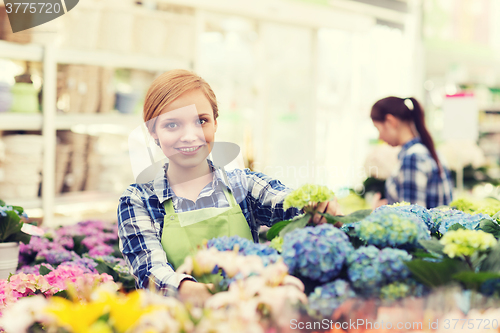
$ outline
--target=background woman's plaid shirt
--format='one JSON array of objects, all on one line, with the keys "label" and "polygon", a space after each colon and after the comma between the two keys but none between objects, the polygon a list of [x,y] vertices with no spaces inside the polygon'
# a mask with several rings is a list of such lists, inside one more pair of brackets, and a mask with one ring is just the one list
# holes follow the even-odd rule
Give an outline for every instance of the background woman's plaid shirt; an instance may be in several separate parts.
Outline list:
[{"label": "background woman's plaid shirt", "polygon": [[389,204],[404,201],[430,208],[449,204],[452,200],[452,193],[453,183],[450,173],[444,165],[442,159],[440,159],[443,170],[441,173],[437,164],[426,147],[421,142],[420,138],[417,137],[404,144],[398,155],[400,166],[386,181],[386,195]]},{"label": "background woman's plaid shirt", "polygon": [[130,185],[122,195],[119,201],[118,214],[120,249],[130,269],[136,280],[136,288],[147,288],[150,278],[155,284],[157,289],[167,292],[176,290],[183,279],[192,278],[188,275],[176,273],[168,261],[161,244],[162,233],[165,213],[163,202],[172,199],[176,212],[182,212],[211,207],[230,207],[220,186],[227,186],[239,204],[251,230],[254,242],[258,242],[258,230],[261,225],[270,226],[276,222],[288,219],[298,215],[300,211],[294,208],[283,211],[283,201],[285,197],[291,190],[278,181],[260,173],[237,169],[226,172],[227,177],[209,161],[210,166],[214,174],[213,181],[202,190],[196,202],[175,195],[162,171],[153,181],[147,183]]}]

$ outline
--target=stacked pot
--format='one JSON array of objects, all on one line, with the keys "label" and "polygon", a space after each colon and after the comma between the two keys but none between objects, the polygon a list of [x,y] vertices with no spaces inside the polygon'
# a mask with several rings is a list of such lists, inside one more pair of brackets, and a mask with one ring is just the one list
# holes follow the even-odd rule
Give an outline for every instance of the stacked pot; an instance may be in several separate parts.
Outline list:
[{"label": "stacked pot", "polygon": [[0,199],[12,199],[16,198],[23,199],[36,198],[38,195],[41,179],[43,144],[43,140],[41,135],[9,135],[2,138],[4,144],[5,156],[1,163],[1,167],[3,171],[3,176],[0,180]]}]

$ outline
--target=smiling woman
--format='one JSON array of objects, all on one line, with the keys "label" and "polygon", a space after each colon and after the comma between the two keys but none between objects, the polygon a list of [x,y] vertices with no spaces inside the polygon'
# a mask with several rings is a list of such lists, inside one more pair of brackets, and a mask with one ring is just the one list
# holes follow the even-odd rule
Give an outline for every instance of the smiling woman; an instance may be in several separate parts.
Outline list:
[{"label": "smiling woman", "polygon": [[[143,116],[147,129],[169,161],[151,182],[131,185],[121,196],[118,209],[120,248],[135,278],[137,288],[147,288],[151,282],[156,288],[165,292],[177,290],[182,297],[187,297],[195,302],[202,301],[210,296],[206,285],[195,282],[191,276],[174,272],[183,262],[184,258],[205,240],[218,237],[235,235],[258,242],[258,230],[261,225],[270,226],[279,221],[290,219],[301,212],[296,208],[284,209],[283,202],[290,190],[277,180],[260,173],[237,169],[226,172],[217,166],[208,158],[214,146],[218,112],[216,97],[209,85],[194,73],[183,70],[174,70],[161,75],[152,84],[146,96]],[[335,215],[337,210],[337,202],[318,203],[319,210]],[[324,218],[318,214],[313,219],[313,223],[325,223]]]}]

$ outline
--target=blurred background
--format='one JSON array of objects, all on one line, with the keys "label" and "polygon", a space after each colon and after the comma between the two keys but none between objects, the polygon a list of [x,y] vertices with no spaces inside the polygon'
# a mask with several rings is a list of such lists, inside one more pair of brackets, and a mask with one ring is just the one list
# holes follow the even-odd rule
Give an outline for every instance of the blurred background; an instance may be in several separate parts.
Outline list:
[{"label": "blurred background", "polygon": [[386,96],[416,97],[426,109],[426,120],[441,155],[453,171],[457,193],[480,197],[499,197],[500,153],[500,1],[494,0],[160,0],[143,1],[115,0],[80,0],[75,8],[55,20],[22,32],[12,33],[4,4],[0,1],[0,198],[10,204],[22,206],[46,225],[68,224],[91,218],[116,219],[117,199],[128,185],[135,182],[128,152],[128,135],[140,125],[144,96],[153,79],[167,70],[178,68],[194,70],[211,85],[217,96],[220,115],[216,140],[233,142],[241,146],[241,153],[234,165],[260,171],[277,178],[292,188],[309,182],[327,185],[341,198],[355,192],[362,196],[383,188],[383,183],[395,162],[398,151],[381,143],[369,117],[371,105]]}]

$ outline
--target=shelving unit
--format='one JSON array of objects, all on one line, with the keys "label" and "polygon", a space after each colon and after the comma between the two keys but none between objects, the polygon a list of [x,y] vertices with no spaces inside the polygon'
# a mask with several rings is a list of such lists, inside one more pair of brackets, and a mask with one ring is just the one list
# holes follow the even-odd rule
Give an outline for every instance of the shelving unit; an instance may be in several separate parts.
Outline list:
[{"label": "shelving unit", "polygon": [[136,55],[126,55],[103,51],[86,51],[63,49],[59,49],[53,45],[28,44],[24,45],[4,41],[0,41],[0,58],[37,62],[42,62],[43,72],[43,102],[42,107],[43,113],[31,114],[22,114],[10,113],[0,114],[0,131],[18,130],[35,131],[42,131],[44,145],[42,187],[42,197],[32,199],[11,199],[9,203],[22,206],[28,209],[42,209],[44,225],[50,226],[55,224],[54,217],[56,213],[62,214],[66,211],[74,211],[82,208],[82,204],[96,209],[100,206],[116,202],[119,197],[119,193],[85,192],[68,193],[56,197],[55,192],[56,136],[57,130],[70,130],[79,127],[98,128],[102,125],[120,127],[125,131],[130,130],[141,124],[141,116],[115,113],[91,114],[60,114],[56,113],[57,83],[57,64],[90,65],[144,70],[148,71],[161,72],[176,68],[192,69],[193,65],[192,61],[167,58],[159,58]]}]

